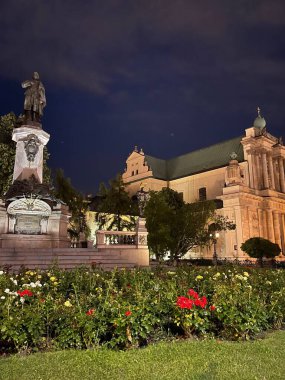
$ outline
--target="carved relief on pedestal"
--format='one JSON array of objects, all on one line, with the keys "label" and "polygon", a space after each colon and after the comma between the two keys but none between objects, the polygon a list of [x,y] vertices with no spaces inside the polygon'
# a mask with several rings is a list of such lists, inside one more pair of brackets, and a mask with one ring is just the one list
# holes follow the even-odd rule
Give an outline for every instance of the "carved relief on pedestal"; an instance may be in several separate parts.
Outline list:
[{"label": "carved relief on pedestal", "polygon": [[40,140],[38,138],[35,134],[29,134],[23,139],[24,143],[24,148],[26,153],[27,159],[29,162],[33,162],[35,160],[35,156],[36,156],[39,150],[39,147],[41,144]]},{"label": "carved relief on pedestal", "polygon": [[141,245],[147,245],[147,235],[138,235],[138,244]]},{"label": "carved relief on pedestal", "polygon": [[46,234],[47,232],[48,219],[51,214],[51,209],[49,205],[45,202],[38,199],[32,198],[22,198],[14,201],[10,203],[7,209],[9,220],[9,233],[26,234],[30,235],[41,234]]}]

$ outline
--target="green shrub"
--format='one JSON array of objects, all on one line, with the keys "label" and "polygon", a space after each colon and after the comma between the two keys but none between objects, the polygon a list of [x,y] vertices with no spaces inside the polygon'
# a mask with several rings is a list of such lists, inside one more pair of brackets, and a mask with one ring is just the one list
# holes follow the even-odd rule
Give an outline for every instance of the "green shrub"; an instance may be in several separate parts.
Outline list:
[{"label": "green shrub", "polygon": [[63,349],[72,348],[83,349],[104,345],[114,348],[138,347],[157,340],[170,337],[213,336],[234,340],[251,338],[264,329],[281,327],[285,320],[285,274],[283,270],[260,269],[251,269],[246,272],[240,267],[224,267],[219,271],[212,267],[205,268],[183,267],[171,272],[160,268],[153,271],[147,270],[126,270],[107,272],[82,268],[70,271],[62,271],[54,267],[48,271],[24,270],[17,274],[0,271],[0,351],[4,352],[31,351],[58,348]]},{"label": "green shrub", "polygon": [[274,258],[274,257],[279,255],[281,251],[281,250],[278,244],[273,243],[270,241],[266,239],[258,237],[254,237],[249,239],[241,245],[241,249],[249,255],[249,256],[253,258],[257,258],[260,263],[262,264],[263,258]]}]

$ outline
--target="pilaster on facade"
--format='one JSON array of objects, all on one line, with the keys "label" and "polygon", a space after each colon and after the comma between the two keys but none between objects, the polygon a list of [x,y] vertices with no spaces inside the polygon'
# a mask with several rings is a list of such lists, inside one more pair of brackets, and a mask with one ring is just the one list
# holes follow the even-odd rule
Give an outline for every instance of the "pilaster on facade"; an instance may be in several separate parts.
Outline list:
[{"label": "pilaster on facade", "polygon": [[268,238],[271,242],[275,242],[275,238],[273,224],[273,214],[272,210],[266,210],[267,227],[268,233]]},{"label": "pilaster on facade", "polygon": [[278,212],[274,211],[273,212],[273,225],[274,229],[275,243],[279,245],[280,248],[281,246],[281,239],[280,222],[280,214]]},{"label": "pilaster on facade", "polygon": [[285,193],[285,185],[284,170],[285,150],[285,146],[281,143],[283,142],[279,140],[279,141],[273,148],[272,155],[275,160],[276,166],[276,174],[277,190],[283,193]]},{"label": "pilaster on facade", "polygon": [[283,254],[285,254],[285,213],[283,214],[281,214],[280,221],[281,240],[281,245]]},{"label": "pilaster on facade", "polygon": [[251,188],[253,188],[255,187],[254,180],[253,163],[253,160],[251,151],[248,151],[247,154],[248,165],[249,173],[249,184]]},{"label": "pilaster on facade", "polygon": [[269,173],[270,177],[269,178],[269,187],[274,190],[275,190],[275,180],[274,173],[273,162],[272,155],[270,154],[268,154],[268,159]]},{"label": "pilaster on facade", "polygon": [[285,187],[284,164],[284,158],[282,157],[278,157],[279,171],[279,176],[280,182],[281,192],[285,193]]}]

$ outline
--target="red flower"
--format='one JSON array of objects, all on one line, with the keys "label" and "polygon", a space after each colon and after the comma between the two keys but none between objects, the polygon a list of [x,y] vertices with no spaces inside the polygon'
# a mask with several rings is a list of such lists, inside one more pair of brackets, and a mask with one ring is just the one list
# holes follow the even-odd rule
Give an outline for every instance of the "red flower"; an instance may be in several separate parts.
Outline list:
[{"label": "red flower", "polygon": [[125,316],[127,316],[127,317],[131,315],[133,313],[129,310],[125,312]]},{"label": "red flower", "polygon": [[194,299],[198,299],[199,297],[198,293],[193,290],[195,289],[189,289],[188,291],[188,295],[194,298]]},{"label": "red flower", "polygon": [[26,289],[22,291],[18,290],[17,292],[20,297],[28,296],[29,297],[33,296],[33,293],[29,290]]},{"label": "red flower", "polygon": [[216,310],[216,306],[215,305],[211,305],[210,308],[211,312],[212,311]]},{"label": "red flower", "polygon": [[198,299],[194,300],[195,307],[196,306],[201,306],[201,300],[199,299]]},{"label": "red flower", "polygon": [[193,300],[190,299],[186,297],[181,296],[177,298],[177,300],[176,305],[183,309],[185,308],[188,309],[192,309],[193,305]]},{"label": "red flower", "polygon": [[93,314],[95,310],[96,309],[89,309],[86,313],[86,315],[90,316],[93,315]]},{"label": "red flower", "polygon": [[204,296],[200,298],[200,306],[201,308],[205,308],[205,307],[207,304],[207,300],[205,296]]}]

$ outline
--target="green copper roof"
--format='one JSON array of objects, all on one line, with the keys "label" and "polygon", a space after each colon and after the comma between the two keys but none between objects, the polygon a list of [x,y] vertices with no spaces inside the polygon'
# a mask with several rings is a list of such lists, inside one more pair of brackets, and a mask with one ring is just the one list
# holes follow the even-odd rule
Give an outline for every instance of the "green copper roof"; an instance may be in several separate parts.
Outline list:
[{"label": "green copper roof", "polygon": [[167,161],[162,159],[157,158],[147,155],[145,155],[145,161],[146,161],[148,166],[152,169],[154,177],[160,179],[167,180],[167,169],[166,164],[167,166]]},{"label": "green copper roof", "polygon": [[207,147],[167,160],[160,159],[146,155],[146,159],[147,163],[151,168],[153,172],[153,176],[156,178],[166,180],[171,180],[210,170],[228,165],[230,158],[230,154],[234,151],[237,155],[237,160],[240,162],[244,161],[243,148],[240,142],[243,136],[232,139]]}]

